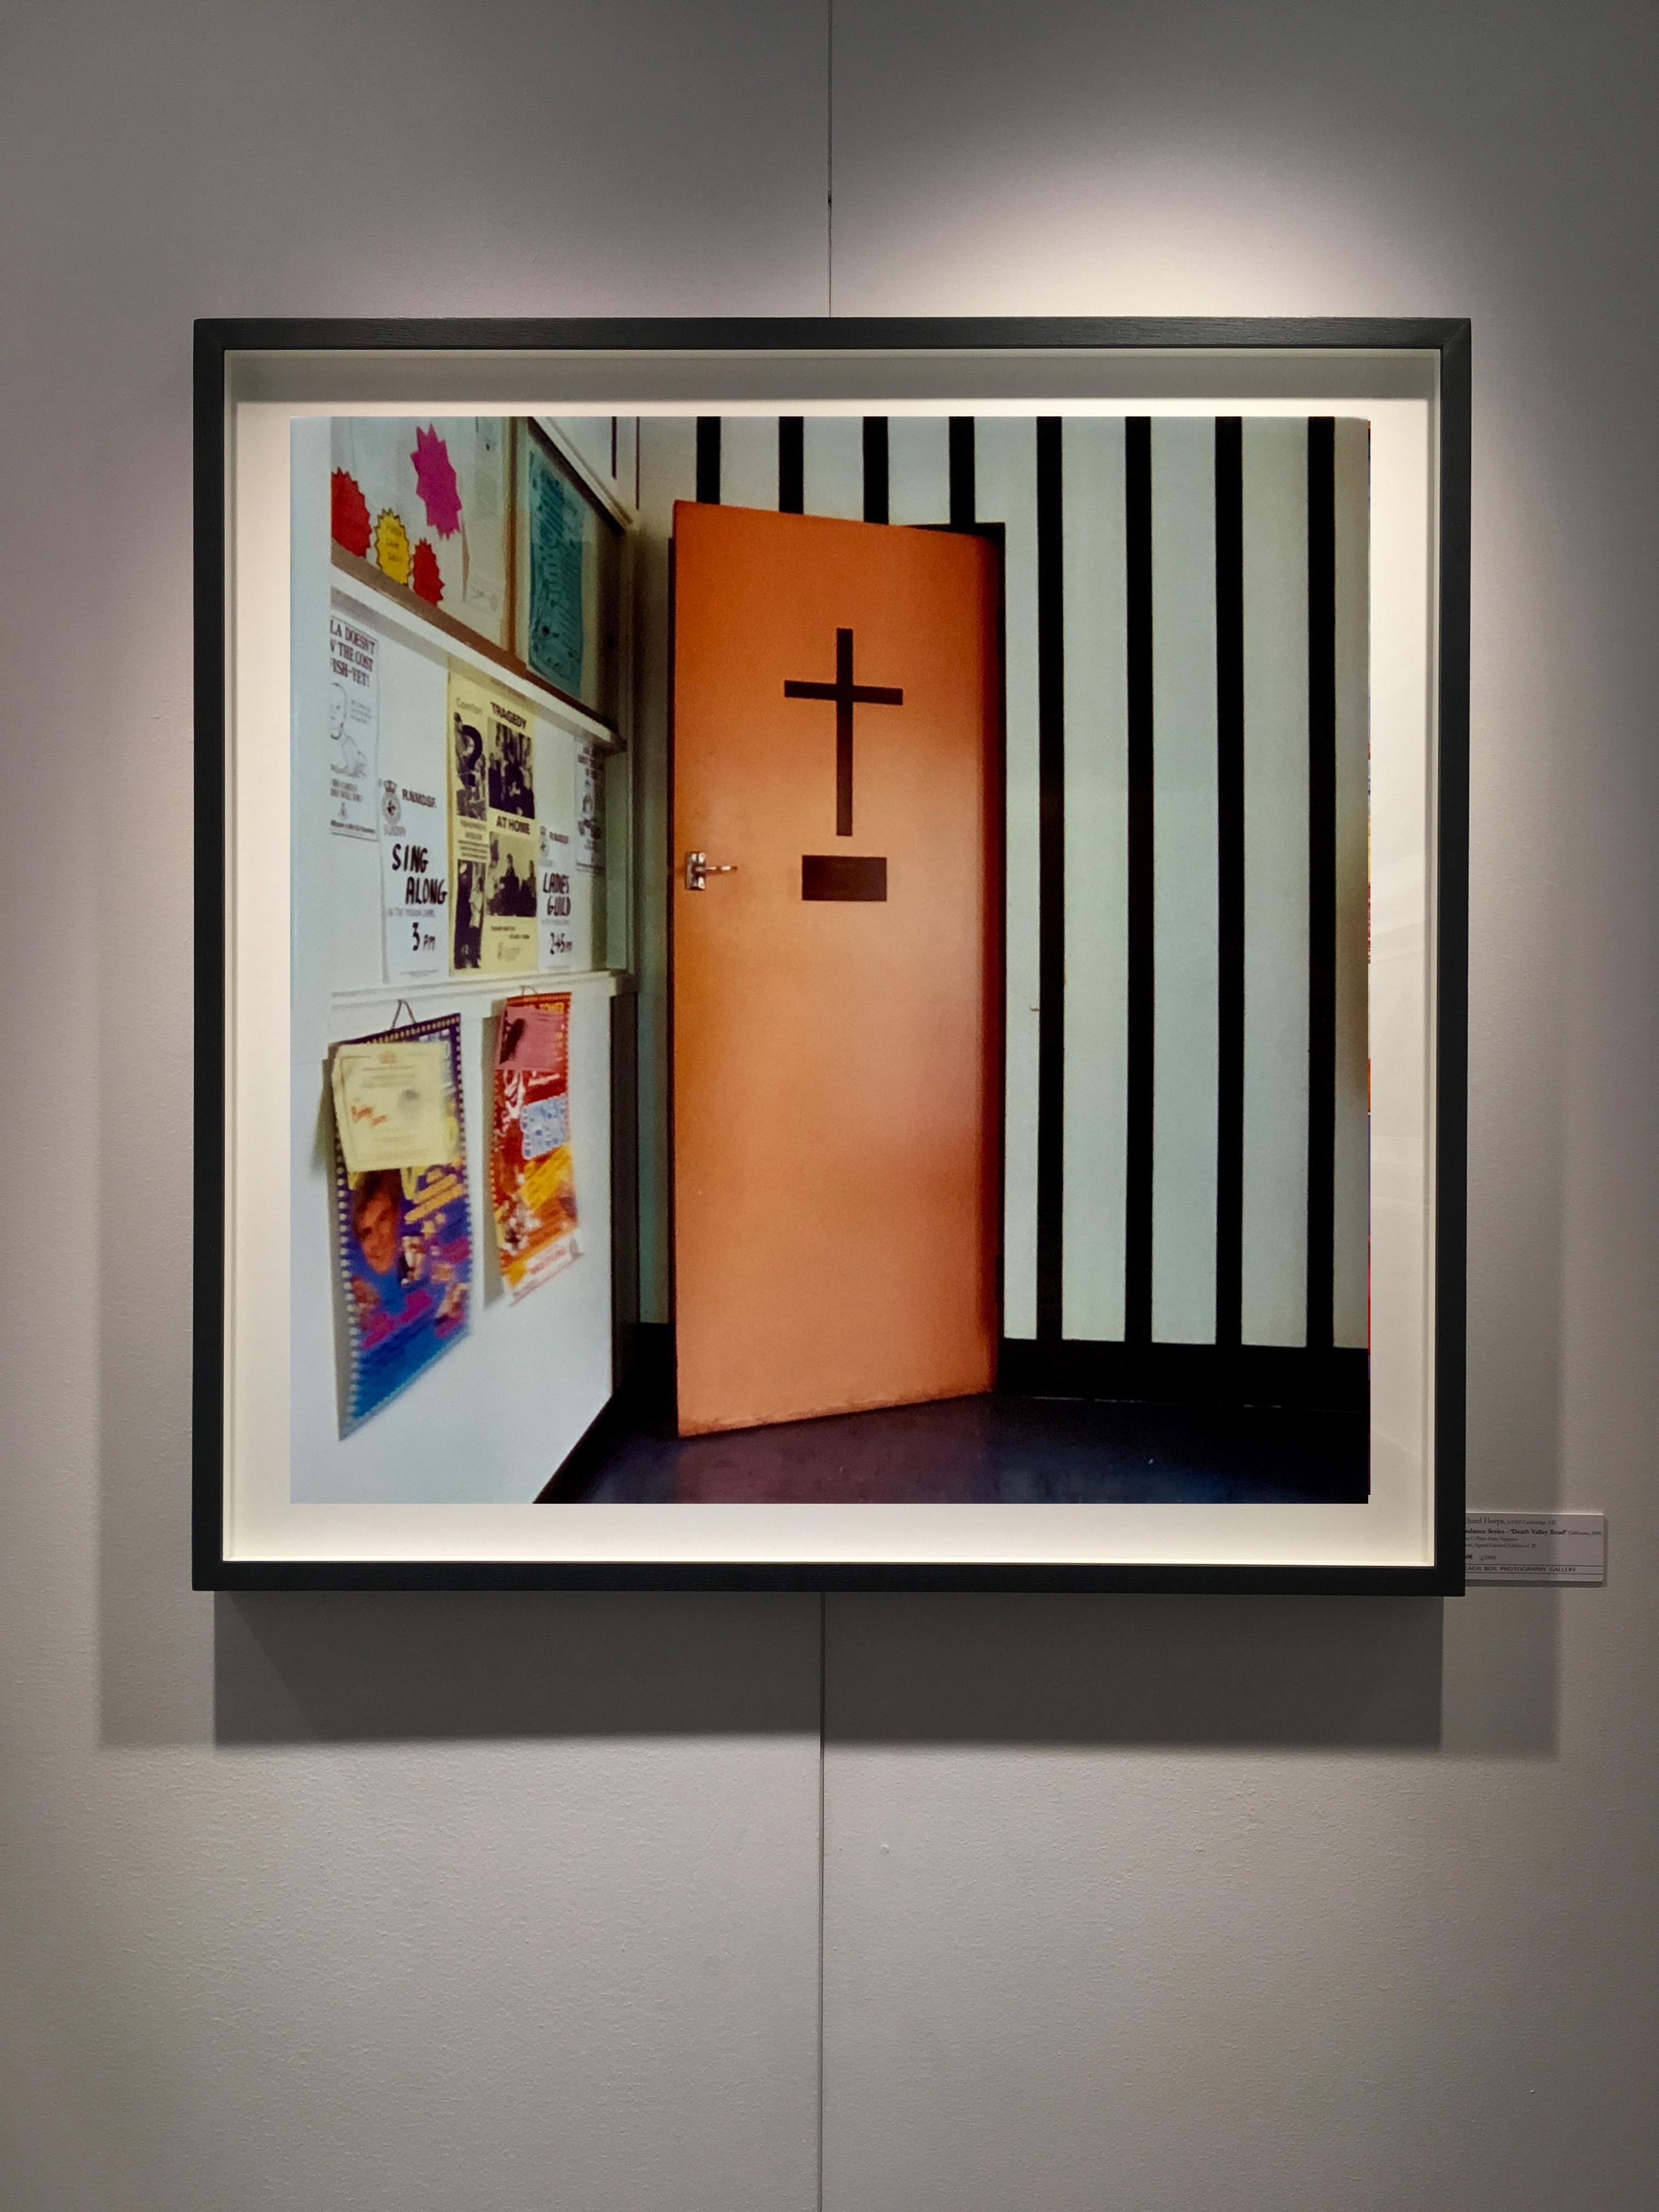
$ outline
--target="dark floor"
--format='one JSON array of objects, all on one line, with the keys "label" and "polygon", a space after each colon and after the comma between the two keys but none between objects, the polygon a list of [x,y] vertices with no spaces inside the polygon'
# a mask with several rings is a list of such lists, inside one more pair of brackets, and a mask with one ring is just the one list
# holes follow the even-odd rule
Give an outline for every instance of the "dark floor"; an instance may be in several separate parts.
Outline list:
[{"label": "dark floor", "polygon": [[865,1503],[1362,1503],[1369,1496],[1368,1413],[1267,1407],[1200,1409],[1142,1403],[985,1395],[690,1438],[677,1437],[661,1408],[618,1409],[605,1419],[544,1494],[546,1502]]}]

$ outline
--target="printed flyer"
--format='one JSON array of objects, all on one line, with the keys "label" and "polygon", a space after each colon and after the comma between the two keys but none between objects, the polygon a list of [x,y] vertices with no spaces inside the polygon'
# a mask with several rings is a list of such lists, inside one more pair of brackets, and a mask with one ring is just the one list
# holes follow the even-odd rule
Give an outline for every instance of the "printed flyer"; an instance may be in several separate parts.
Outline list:
[{"label": "printed flyer", "polygon": [[330,671],[329,825],[334,835],[371,842],[378,834],[375,804],[379,725],[378,638],[332,611],[330,616]]},{"label": "printed flyer", "polygon": [[576,750],[577,866],[585,872],[596,872],[605,870],[603,798],[605,770],[605,757],[597,746],[582,742]]},{"label": "printed flyer", "polygon": [[514,1304],[580,1257],[568,1090],[570,994],[566,993],[513,997],[503,1006],[495,1075],[490,1170],[497,1251],[503,1280]]},{"label": "printed flyer", "polygon": [[452,667],[449,687],[452,964],[457,972],[511,973],[533,969],[537,964],[538,854],[532,732],[528,715],[465,673]]},{"label": "printed flyer", "polygon": [[461,1101],[459,1017],[449,1016],[340,1043],[331,1052],[329,1073],[334,1109],[334,1200],[347,1356],[341,1435],[347,1436],[423,1372],[468,1331],[472,1255]]},{"label": "printed flyer", "polygon": [[445,816],[437,793],[422,791],[392,776],[381,780],[380,828],[386,969],[388,981],[410,980],[443,973],[448,895]]},{"label": "printed flyer", "polygon": [[547,969],[571,967],[575,955],[569,834],[544,821],[540,826],[540,873],[539,877],[541,926],[540,964]]}]

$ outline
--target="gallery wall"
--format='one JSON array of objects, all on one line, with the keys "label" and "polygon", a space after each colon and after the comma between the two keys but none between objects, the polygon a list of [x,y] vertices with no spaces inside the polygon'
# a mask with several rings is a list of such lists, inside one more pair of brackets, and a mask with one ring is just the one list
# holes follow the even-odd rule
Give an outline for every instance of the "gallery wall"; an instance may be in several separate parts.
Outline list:
[{"label": "gallery wall", "polygon": [[[1655,1323],[1655,785],[1648,639],[1656,588],[1654,19],[1634,3],[1088,8],[1079,0],[836,0],[834,264],[826,257],[824,16],[750,3],[335,10],[261,0],[229,12],[93,1],[15,20],[3,94],[3,686],[7,1229],[0,1430],[0,2203],[12,2208],[1219,2208],[1642,2206],[1651,2201],[1656,1512],[1648,1379]],[[198,313],[810,313],[836,312],[1468,313],[1475,325],[1470,1483],[1475,1504],[1605,1507],[1613,1565],[1604,1591],[1487,1590],[1454,1604],[903,1598],[414,1598],[209,1599],[187,1590],[191,1026],[189,320]]]}]

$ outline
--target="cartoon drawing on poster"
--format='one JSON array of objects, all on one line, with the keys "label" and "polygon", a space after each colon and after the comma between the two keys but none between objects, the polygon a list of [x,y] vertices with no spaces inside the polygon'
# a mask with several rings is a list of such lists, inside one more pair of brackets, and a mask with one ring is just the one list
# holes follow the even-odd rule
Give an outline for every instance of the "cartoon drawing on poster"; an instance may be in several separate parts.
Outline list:
[{"label": "cartoon drawing on poster", "polygon": [[571,840],[569,833],[545,821],[540,826],[539,893],[541,935],[540,958],[544,969],[556,969],[571,966],[576,951],[573,917]]},{"label": "cartoon drawing on poster", "polygon": [[379,729],[378,637],[331,611],[330,617],[330,688],[329,800],[331,831],[349,838],[371,840],[378,835],[375,799]]},{"label": "cartoon drawing on poster", "polygon": [[605,866],[604,841],[604,804],[605,756],[596,745],[583,743],[576,748],[576,853],[578,867],[586,872],[602,872]]},{"label": "cartoon drawing on poster", "polygon": [[340,1425],[344,1437],[404,1389],[468,1332],[472,1260],[461,1097],[459,1016],[450,1016],[337,1045],[330,1060],[330,1088],[334,1104],[334,1206],[347,1357]]},{"label": "cartoon drawing on poster", "polygon": [[498,1255],[503,1281],[515,1303],[580,1256],[568,1094],[570,995],[567,993],[510,998],[503,1007],[495,1073],[490,1158],[491,1191]]},{"label": "cartoon drawing on poster", "polygon": [[403,981],[443,972],[449,890],[445,814],[437,795],[387,776],[381,781],[380,820],[385,951],[387,980]]}]

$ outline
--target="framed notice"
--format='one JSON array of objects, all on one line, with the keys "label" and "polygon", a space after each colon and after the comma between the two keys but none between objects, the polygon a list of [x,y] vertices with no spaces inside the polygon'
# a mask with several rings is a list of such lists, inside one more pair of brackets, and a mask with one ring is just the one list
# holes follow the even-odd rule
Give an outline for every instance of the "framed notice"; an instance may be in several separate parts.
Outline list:
[{"label": "framed notice", "polygon": [[730,1586],[1455,1593],[1462,1588],[1470,332],[1462,321],[209,322],[197,325],[198,1036],[195,1577],[201,1587]]}]

